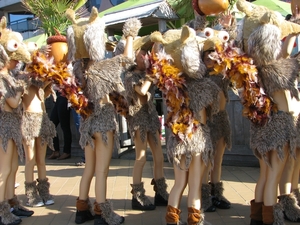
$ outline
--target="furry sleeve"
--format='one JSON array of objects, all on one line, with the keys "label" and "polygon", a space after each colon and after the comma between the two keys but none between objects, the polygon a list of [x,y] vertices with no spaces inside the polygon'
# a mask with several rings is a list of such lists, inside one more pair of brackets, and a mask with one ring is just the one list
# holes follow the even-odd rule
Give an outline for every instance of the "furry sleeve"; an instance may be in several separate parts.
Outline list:
[{"label": "furry sleeve", "polygon": [[218,112],[219,108],[219,93],[221,90],[214,82],[207,78],[204,78],[199,80],[189,79],[187,83],[187,87],[188,93],[190,100],[190,108],[193,110],[195,118],[198,120],[201,120],[200,116],[198,112],[199,112],[205,108],[207,109],[208,117],[210,117],[214,114]]},{"label": "furry sleeve", "polygon": [[223,77],[223,75],[209,75],[209,77],[208,78],[212,80],[214,83],[218,85],[218,86],[223,92],[228,103],[229,101],[228,93],[228,89],[230,81],[230,80]]},{"label": "furry sleeve", "polygon": [[299,70],[300,68],[299,63],[297,59],[280,59],[276,61],[260,67],[258,69],[258,74],[268,95],[271,95],[273,92],[278,91],[284,89],[284,90],[288,90],[291,92],[291,96],[297,98],[295,99],[299,100],[297,87],[295,86],[295,82],[296,80],[299,76]]}]

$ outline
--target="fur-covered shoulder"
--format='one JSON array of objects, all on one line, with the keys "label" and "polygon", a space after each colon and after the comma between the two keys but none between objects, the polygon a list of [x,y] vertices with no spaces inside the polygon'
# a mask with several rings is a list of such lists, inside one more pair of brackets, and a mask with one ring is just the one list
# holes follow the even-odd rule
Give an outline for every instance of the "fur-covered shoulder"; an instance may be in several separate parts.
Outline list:
[{"label": "fur-covered shoulder", "polygon": [[258,74],[268,95],[272,95],[273,92],[284,89],[285,90],[289,90],[291,93],[292,97],[294,97],[299,100],[298,97],[298,91],[296,85],[295,87],[295,82],[296,80],[299,76],[299,72],[300,68],[299,61],[296,59],[280,59],[274,62],[258,67]]}]

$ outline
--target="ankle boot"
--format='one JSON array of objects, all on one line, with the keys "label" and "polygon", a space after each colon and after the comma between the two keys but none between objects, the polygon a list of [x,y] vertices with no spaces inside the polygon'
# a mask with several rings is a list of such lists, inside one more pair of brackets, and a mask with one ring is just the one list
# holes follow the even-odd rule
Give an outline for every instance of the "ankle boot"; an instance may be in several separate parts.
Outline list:
[{"label": "ankle boot", "polygon": [[255,200],[251,200],[250,205],[251,203],[251,210],[250,219],[251,217],[250,225],[263,225],[262,216],[262,207],[263,203],[261,202],[255,202]]},{"label": "ankle boot", "polygon": [[216,208],[223,209],[229,209],[231,207],[231,203],[223,196],[223,190],[224,192],[223,184],[222,182],[219,182],[215,183],[210,183],[212,189],[211,193],[212,197],[212,201]]},{"label": "ankle boot", "polygon": [[280,203],[283,209],[284,217],[286,220],[294,222],[300,222],[300,208],[297,203],[297,200],[293,192],[290,194],[282,195],[278,197]]},{"label": "ankle boot", "polygon": [[207,184],[202,184],[201,191],[201,207],[204,211],[205,212],[214,212],[216,211],[216,207],[213,205],[211,197],[211,185]]},{"label": "ankle boot", "polygon": [[145,194],[144,183],[142,182],[139,184],[131,184],[132,189],[131,193],[133,194],[132,199],[132,209],[137,210],[142,210],[146,211],[149,210],[153,210],[156,208],[155,205],[153,205]]},{"label": "ankle boot", "polygon": [[204,223],[204,214],[201,213],[201,211],[192,207],[188,207],[188,217],[187,222],[188,220],[188,225],[203,225]]},{"label": "ankle boot", "polygon": [[6,225],[17,225],[21,223],[22,221],[19,217],[15,216],[10,210],[11,208],[7,201],[2,201],[4,202],[0,202],[0,216],[1,220],[0,223]]},{"label": "ankle boot", "polygon": [[76,205],[76,212],[75,223],[77,224],[81,224],[87,221],[95,219],[91,212],[91,205],[89,203],[89,199],[83,200],[79,200],[81,199],[77,198]]},{"label": "ankle boot", "polygon": [[178,208],[173,207],[170,205],[167,206],[167,211],[165,219],[166,219],[167,225],[185,225],[187,224],[180,221],[180,216],[181,210],[177,209]]},{"label": "ankle boot", "polygon": [[153,187],[154,192],[155,190],[154,205],[157,206],[167,206],[168,204],[168,200],[169,194],[167,191],[167,186],[165,178],[164,177],[162,178],[156,179],[152,179],[151,184],[151,185],[155,185]]},{"label": "ankle boot", "polygon": [[50,184],[48,181],[48,178],[44,178],[46,179],[37,179],[38,182],[37,187],[39,194],[41,197],[45,205],[50,205],[54,204],[54,200],[52,194],[51,196],[49,192]]},{"label": "ankle boot", "polygon": [[300,196],[299,189],[293,189],[292,191],[294,194],[297,200],[297,203],[299,207],[300,205]]},{"label": "ankle boot", "polygon": [[282,207],[278,202],[277,204],[276,204],[272,206],[267,206],[263,205],[262,208],[262,209],[263,215],[262,213],[263,219],[263,224],[266,225],[284,225],[284,217]]},{"label": "ankle boot", "polygon": [[25,193],[27,197],[27,201],[26,204],[28,206],[35,207],[39,207],[44,206],[44,203],[42,199],[39,195],[37,190],[36,181],[30,182],[26,182],[25,180]]},{"label": "ankle boot", "polygon": [[113,211],[112,205],[110,202],[106,200],[104,203],[99,203],[95,202],[94,205],[94,210],[95,214],[94,225],[118,225],[124,223],[125,219],[125,218],[117,214]]},{"label": "ankle boot", "polygon": [[21,218],[25,217],[29,217],[33,215],[35,211],[29,210],[23,206],[21,204],[16,195],[15,194],[13,198],[8,200],[8,204],[9,203],[12,210],[12,213],[18,217]]}]

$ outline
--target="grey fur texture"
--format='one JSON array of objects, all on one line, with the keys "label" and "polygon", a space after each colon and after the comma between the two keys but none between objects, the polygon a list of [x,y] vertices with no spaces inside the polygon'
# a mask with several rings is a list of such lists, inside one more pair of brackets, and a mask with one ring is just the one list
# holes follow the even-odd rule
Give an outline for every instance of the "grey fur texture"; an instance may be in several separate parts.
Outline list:
[{"label": "grey fur texture", "polygon": [[30,182],[26,182],[26,181],[24,182],[25,186],[25,193],[27,197],[27,203],[25,203],[29,206],[33,206],[38,203],[41,202],[42,202],[42,198],[39,196],[37,188],[36,181]]},{"label": "grey fur texture", "polygon": [[255,124],[251,123],[250,128],[250,147],[253,151],[256,157],[263,158],[266,163],[271,167],[267,154],[268,152],[273,150],[277,151],[278,157],[282,160],[284,157],[284,153],[283,149],[286,144],[289,143],[289,155],[295,158],[296,138],[296,130],[294,124],[293,117],[290,113],[282,112],[273,113],[268,123],[263,126],[264,127],[253,125]]},{"label": "grey fur texture", "polygon": [[19,113],[13,112],[7,112],[3,110],[0,113],[0,121],[1,127],[0,132],[0,136],[2,143],[2,147],[5,151],[7,150],[8,142],[11,138],[13,140],[15,144],[21,161],[23,161],[25,156],[22,143],[21,122],[21,116]]},{"label": "grey fur texture", "polygon": [[131,18],[129,19],[125,22],[122,30],[124,37],[132,36],[134,38],[137,36],[139,31],[142,26],[142,25],[139,19],[135,18]]},{"label": "grey fur texture", "polygon": [[138,184],[130,184],[132,188],[132,190],[131,192],[133,196],[133,198],[137,199],[138,202],[143,206],[151,205],[152,204],[148,198],[145,194],[144,183],[142,182]]},{"label": "grey fur texture", "polygon": [[17,195],[14,195],[14,197],[8,201],[11,207],[15,209],[20,209],[24,211],[28,211],[30,210],[26,208],[22,205],[22,201],[18,199]]},{"label": "grey fur texture", "polygon": [[219,182],[215,183],[210,183],[211,187],[211,192],[212,196],[216,197],[220,202],[221,200],[226,202],[226,203],[230,204],[229,200],[226,199],[223,194],[224,190],[223,184],[222,182]]},{"label": "grey fur texture", "polygon": [[230,80],[225,78],[224,77],[224,76],[220,74],[221,75],[211,75],[207,74],[206,76],[211,80],[222,90],[227,102],[229,102],[228,89],[230,82]]},{"label": "grey fur texture", "polygon": [[256,30],[252,32],[248,39],[248,52],[250,56],[254,59],[254,63],[259,66],[261,65],[265,65],[277,59],[281,56],[281,45],[282,47],[281,38],[281,33],[278,27],[274,25],[269,24],[265,24],[260,26],[256,29]]},{"label": "grey fur texture", "polygon": [[294,118],[294,122],[296,129],[296,147],[299,148],[300,148],[300,115],[299,115],[295,117]]},{"label": "grey fur texture", "polygon": [[274,205],[273,208],[273,212],[274,220],[273,225],[282,225],[286,224],[284,222],[284,218],[283,209],[281,205],[281,204],[278,203]]},{"label": "grey fur texture", "polygon": [[11,214],[10,208],[11,210],[11,206],[10,206],[7,201],[2,201],[4,202],[0,202],[0,211],[1,223],[4,224],[10,224],[17,220],[18,219],[20,219],[12,213]]},{"label": "grey fur texture", "polygon": [[154,180],[154,191],[160,195],[166,200],[168,200],[169,196],[168,192],[167,191],[168,184],[167,186],[165,177],[161,177],[163,178],[155,179]]},{"label": "grey fur texture", "polygon": [[30,145],[31,141],[35,138],[40,137],[42,142],[40,143],[43,145],[48,145],[50,149],[54,150],[53,141],[53,139],[56,135],[56,130],[55,126],[48,116],[47,113],[37,113],[24,111],[23,114],[21,127],[22,125],[22,134],[23,138],[26,142],[27,145]]},{"label": "grey fur texture", "polygon": [[50,194],[50,190],[49,192],[50,187],[50,183],[48,182],[48,178],[44,178],[46,179],[37,179],[38,183],[37,185],[37,189],[41,198],[42,198],[43,202],[47,202],[49,200],[53,200],[53,196],[51,195]]},{"label": "grey fur texture", "polygon": [[[102,138],[105,144],[106,142],[107,144],[107,137],[106,133],[109,131],[117,131],[118,129],[118,124],[116,120],[116,115],[114,106],[110,103],[106,103],[108,104],[100,104],[96,107],[96,111],[89,116],[89,117],[85,119],[81,119],[80,126],[80,139],[79,143],[83,149],[86,145],[90,145],[93,149],[94,147],[93,134],[97,133],[95,132],[99,132],[102,134]],[[116,141],[116,136],[115,139]]]},{"label": "grey fur texture", "polygon": [[107,224],[112,225],[119,225],[122,220],[121,216],[120,216],[114,212],[113,208],[112,203],[106,200],[104,203],[99,203],[99,206],[101,210],[101,214],[103,218],[106,222]]},{"label": "grey fur texture", "polygon": [[297,189],[293,189],[292,192],[295,196],[297,200],[297,203],[300,207],[300,193],[298,187]]},{"label": "grey fur texture", "polygon": [[300,219],[300,208],[297,204],[297,200],[294,194],[292,193],[290,194],[282,195],[278,197],[279,201],[279,202],[281,205],[285,214],[288,219],[295,222],[299,219]]},{"label": "grey fur texture", "polygon": [[187,25],[192,28],[196,30],[201,30],[201,31],[205,29],[208,24],[207,20],[205,15],[202,15],[196,14],[194,19],[190,21],[185,25]]},{"label": "grey fur texture", "polygon": [[210,131],[211,139],[214,151],[213,150],[213,155],[215,155],[215,151],[217,142],[223,137],[226,145],[226,147],[229,151],[231,148],[231,131],[229,118],[228,114],[226,110],[223,110],[213,115],[211,120],[210,121],[209,119],[207,123],[210,129]]},{"label": "grey fur texture", "polygon": [[299,77],[299,73],[300,67],[298,59],[281,59],[272,62],[268,62],[268,64],[258,67],[259,76],[263,84],[264,89],[269,96],[272,96],[273,92],[281,90],[288,90],[291,92],[291,96],[299,100],[298,90],[295,84],[296,79]]},{"label": "grey fur texture", "polygon": [[201,191],[201,206],[202,210],[206,211],[211,205],[212,207],[211,191],[211,185],[209,184],[202,184]]},{"label": "grey fur texture", "polygon": [[69,62],[70,60],[70,62],[75,60],[76,47],[75,38],[74,30],[72,26],[69,26],[67,29],[66,35],[67,37],[68,53],[67,58]]},{"label": "grey fur texture", "polygon": [[160,128],[161,126],[155,106],[153,102],[154,100],[154,93],[155,89],[153,84],[147,92],[147,103],[143,105],[140,104],[138,100],[138,95],[134,89],[135,85],[140,85],[145,77],[145,73],[140,73],[128,71],[125,77],[124,84],[126,92],[126,98],[129,105],[129,116],[127,119],[131,136],[134,140],[136,131],[139,130],[141,135],[141,139],[143,142],[147,141],[147,133],[151,134],[157,144],[158,142],[156,135],[157,131],[160,132]]}]

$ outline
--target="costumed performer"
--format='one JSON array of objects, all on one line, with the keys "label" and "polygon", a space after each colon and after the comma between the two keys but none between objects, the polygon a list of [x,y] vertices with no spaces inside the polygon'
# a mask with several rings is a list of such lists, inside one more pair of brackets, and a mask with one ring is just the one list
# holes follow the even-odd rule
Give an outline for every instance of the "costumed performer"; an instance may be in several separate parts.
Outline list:
[{"label": "costumed performer", "polygon": [[24,152],[22,146],[21,121],[21,105],[22,96],[26,89],[26,83],[16,80],[11,73],[11,70],[15,69],[17,64],[22,61],[26,63],[31,62],[30,54],[23,42],[23,38],[21,34],[6,28],[7,22],[5,17],[1,18],[0,25],[1,36],[0,41],[0,59],[1,57],[0,70],[0,122],[1,126],[0,133],[1,147],[0,154],[0,212],[1,224],[17,225],[22,221],[18,216],[27,217],[32,215],[34,211],[29,211],[20,204],[20,202],[15,194],[15,179],[19,164],[18,155],[22,161],[24,158]]}]

